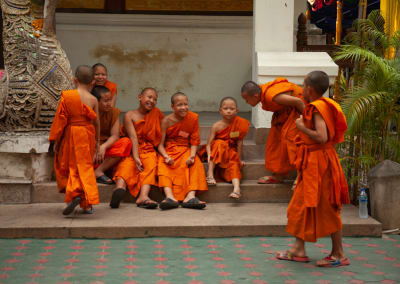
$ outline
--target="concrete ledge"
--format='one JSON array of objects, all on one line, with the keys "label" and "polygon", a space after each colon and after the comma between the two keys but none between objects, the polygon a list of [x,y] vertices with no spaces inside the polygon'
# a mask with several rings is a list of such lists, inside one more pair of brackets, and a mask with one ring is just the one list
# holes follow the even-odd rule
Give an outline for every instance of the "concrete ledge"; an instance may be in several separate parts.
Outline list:
[{"label": "concrete ledge", "polygon": [[31,198],[32,182],[29,180],[20,179],[16,179],[0,178],[0,204],[25,204],[31,202]]},{"label": "concrete ledge", "polygon": [[[161,236],[166,237],[220,237],[243,236],[287,236],[286,229],[286,213],[287,203],[265,204],[256,203],[236,204],[209,204],[205,210],[193,210],[181,208],[169,211],[151,210],[146,210],[138,208],[132,204],[123,204],[119,209],[111,210],[106,203],[95,207],[95,214],[91,215],[81,214],[78,209],[71,217],[64,217],[61,213],[65,204],[51,204],[5,205],[0,207],[0,238],[116,238]],[[342,211],[343,227],[344,236],[362,236],[381,237],[381,224],[373,219],[359,219],[356,206],[344,206]]]}]

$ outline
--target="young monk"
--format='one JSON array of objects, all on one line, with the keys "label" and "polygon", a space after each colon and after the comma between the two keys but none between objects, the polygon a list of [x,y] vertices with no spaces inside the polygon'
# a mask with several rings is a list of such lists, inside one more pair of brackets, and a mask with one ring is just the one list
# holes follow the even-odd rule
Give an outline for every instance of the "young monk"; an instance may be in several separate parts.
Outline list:
[{"label": "young monk", "polygon": [[103,86],[95,86],[92,90],[92,94],[97,98],[99,106],[100,124],[100,146],[96,156],[95,167],[96,182],[104,184],[112,184],[113,182],[105,173],[113,168],[116,164],[122,160],[122,158],[130,156],[131,152],[131,143],[130,139],[126,137],[120,138],[120,110],[112,106],[112,98],[111,93],[107,87]]},{"label": "young monk", "polygon": [[222,179],[233,184],[233,191],[229,196],[230,198],[239,199],[241,195],[240,186],[241,172],[240,170],[242,166],[241,157],[243,140],[247,133],[250,124],[247,120],[237,116],[238,111],[236,99],[230,97],[226,97],[221,100],[219,111],[223,118],[212,125],[206,148],[208,160],[208,168],[207,181],[208,185],[215,185],[216,181],[214,177],[214,168],[217,172],[217,176],[222,177]]},{"label": "young monk", "polygon": [[298,86],[289,82],[284,78],[277,78],[277,79],[264,85],[258,86],[255,82],[249,81],[242,86],[241,93],[242,98],[251,106],[256,106],[260,101],[264,110],[274,112],[271,123],[271,127],[268,136],[265,153],[265,167],[268,171],[273,172],[271,176],[261,177],[257,182],[263,184],[273,184],[282,183],[284,179],[290,171],[295,169],[294,162],[296,155],[296,147],[294,141],[298,131],[295,125],[295,121],[304,110],[304,103],[302,97],[302,89]]},{"label": "young monk", "polygon": [[317,266],[328,267],[333,267],[349,265],[350,261],[344,254],[342,244],[342,225],[340,214],[342,204],[349,203],[349,195],[346,180],[335,149],[335,144],[343,142],[344,138],[344,133],[347,128],[346,119],[339,105],[331,99],[322,96],[329,86],[329,79],[326,73],[319,71],[313,71],[307,75],[304,81],[303,95],[307,103],[303,116],[296,120],[296,126],[299,132],[296,142],[299,148],[296,163],[299,174],[298,182],[287,210],[288,223],[287,232],[296,237],[295,245],[287,251],[277,254],[278,259],[304,262],[309,261],[305,249],[305,241],[314,242],[319,238],[330,235],[332,240],[332,251],[327,257],[317,262]]},{"label": "young monk", "polygon": [[138,96],[139,102],[139,106],[137,110],[133,110],[126,113],[124,119],[124,130],[132,142],[133,148],[132,156],[125,158],[118,166],[114,178],[116,185],[116,189],[113,194],[110,204],[110,208],[118,208],[120,203],[124,196],[127,188],[132,195],[137,198],[136,203],[138,207],[148,209],[154,209],[158,207],[158,203],[150,199],[149,194],[151,187],[157,185],[156,179],[157,171],[158,156],[156,149],[161,139],[161,130],[160,125],[163,114],[156,106],[158,96],[156,90],[152,88],[144,88]]},{"label": "young monk", "polygon": [[93,75],[92,69],[88,66],[79,66],[76,70],[74,79],[77,89],[62,91],[61,98],[50,131],[49,141],[54,144],[55,159],[54,164],[58,188],[60,192],[65,192],[65,202],[68,203],[63,212],[64,215],[70,215],[78,204],[85,210],[90,210],[92,206],[99,203],[99,198],[97,185],[93,167],[93,158],[95,154],[99,149],[99,139],[100,133],[98,103],[96,99],[89,93],[92,87]]},{"label": "young monk", "polygon": [[114,82],[108,81],[108,75],[106,66],[101,63],[96,63],[96,64],[92,66],[93,71],[94,73],[95,85],[108,87],[107,88],[110,90],[112,99],[112,107],[115,107],[117,94],[117,86]]},{"label": "young monk", "polygon": [[159,204],[162,210],[177,208],[179,205],[178,201],[182,201],[182,208],[202,209],[206,207],[205,202],[200,201],[196,196],[196,191],[203,191],[207,190],[206,178],[203,166],[198,156],[196,155],[197,147],[200,143],[199,130],[198,115],[190,111],[187,97],[184,93],[178,92],[171,97],[171,105],[173,113],[168,115],[162,120],[161,125],[162,136],[158,149],[162,157],[158,162],[158,168],[159,186],[164,188],[164,192],[167,197]]}]

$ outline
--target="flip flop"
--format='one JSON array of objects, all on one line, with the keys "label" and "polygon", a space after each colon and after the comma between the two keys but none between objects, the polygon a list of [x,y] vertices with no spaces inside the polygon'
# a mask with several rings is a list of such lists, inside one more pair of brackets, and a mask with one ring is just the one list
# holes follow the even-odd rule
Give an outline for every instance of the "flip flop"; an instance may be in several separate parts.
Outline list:
[{"label": "flip flop", "polygon": [[260,178],[259,178],[257,182],[259,184],[280,184],[284,182],[279,180],[271,176],[265,176]]},{"label": "flip flop", "polygon": [[174,209],[179,207],[179,203],[178,202],[174,200],[169,198],[165,198],[159,205],[159,206],[161,210],[165,210]]},{"label": "flip flop", "polygon": [[182,202],[181,206],[184,208],[193,209],[202,209],[206,207],[206,205],[205,203],[201,203],[199,199],[196,197],[194,197],[186,202]]},{"label": "flip flop", "polygon": [[337,258],[330,256],[328,256],[323,259],[326,263],[320,264],[315,264],[319,267],[326,267],[330,268],[344,266],[350,265],[350,260],[347,258],[345,258],[341,260]]},{"label": "flip flop", "polygon": [[206,177],[206,179],[207,185],[211,186],[215,186],[217,184],[215,179],[211,177]]},{"label": "flip flop", "polygon": [[229,196],[229,198],[236,200],[239,200],[241,196],[241,194],[233,191]]},{"label": "flip flop", "polygon": [[83,209],[83,212],[81,213],[86,214],[94,214],[94,209],[95,208],[91,207],[88,209]]},{"label": "flip flop", "polygon": [[151,202],[150,198],[143,201],[144,202],[137,203],[137,207],[147,209],[156,209],[158,206],[158,204],[154,202]]},{"label": "flip flop", "polygon": [[79,197],[75,197],[72,201],[68,203],[66,207],[63,211],[62,214],[64,215],[68,215],[72,213],[74,211],[75,207],[79,205],[81,201],[81,198]]},{"label": "flip flop", "polygon": [[96,178],[96,182],[102,184],[110,185],[114,183],[110,178],[105,175],[103,175],[101,176]]},{"label": "flip flop", "polygon": [[281,252],[277,253],[276,258],[282,260],[298,262],[310,262],[310,260],[308,256],[301,257],[293,255],[293,254],[287,251],[285,252]]},{"label": "flip flop", "polygon": [[125,195],[126,191],[126,190],[122,188],[118,188],[113,192],[112,197],[110,203],[110,207],[113,209],[119,208],[120,203],[123,199]]}]

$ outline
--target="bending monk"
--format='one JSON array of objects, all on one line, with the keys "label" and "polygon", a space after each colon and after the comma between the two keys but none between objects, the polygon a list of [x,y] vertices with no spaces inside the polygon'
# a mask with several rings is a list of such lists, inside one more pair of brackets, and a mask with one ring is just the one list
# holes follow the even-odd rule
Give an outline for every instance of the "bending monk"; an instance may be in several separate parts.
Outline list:
[{"label": "bending monk", "polygon": [[100,145],[99,150],[96,156],[95,165],[95,173],[97,182],[104,184],[112,184],[113,182],[105,173],[110,170],[112,170],[114,166],[124,158],[130,156],[131,150],[131,143],[130,139],[126,137],[120,138],[120,122],[119,118],[120,114],[120,110],[116,108],[112,107],[112,97],[110,91],[104,86],[95,86],[92,90],[92,94],[97,98],[99,106],[100,122]]},{"label": "bending monk", "polygon": [[296,125],[299,130],[299,134],[296,140],[298,147],[298,153],[296,161],[296,166],[299,173],[298,182],[287,210],[288,223],[286,231],[297,238],[295,244],[289,251],[277,254],[278,259],[298,261],[309,261],[305,249],[305,242],[315,242],[319,238],[330,235],[332,240],[332,250],[329,256],[317,262],[317,266],[328,267],[336,267],[350,264],[349,259],[345,257],[342,245],[342,225],[340,214],[342,204],[349,204],[349,194],[346,180],[335,149],[335,144],[343,142],[344,138],[344,133],[347,128],[346,119],[339,105],[331,99],[322,96],[329,86],[329,79],[326,73],[319,71],[313,71],[307,75],[304,81],[303,95],[307,103],[303,116],[296,120]]},{"label": "bending monk", "polygon": [[198,156],[196,155],[197,147],[200,143],[199,130],[198,115],[189,110],[188,100],[185,94],[178,92],[171,97],[171,106],[174,111],[162,120],[161,127],[162,134],[161,141],[158,147],[159,152],[163,157],[159,159],[158,166],[159,186],[164,188],[164,192],[167,197],[159,204],[162,210],[176,208],[180,205],[177,201],[183,201],[182,208],[202,209],[206,206],[205,202],[200,201],[196,196],[196,191],[203,191],[207,190],[206,178],[203,166]]},{"label": "bending monk", "polygon": [[290,171],[295,169],[294,162],[296,155],[296,146],[294,140],[298,132],[294,122],[304,110],[304,103],[302,97],[302,89],[298,86],[289,82],[284,78],[277,78],[277,79],[264,85],[258,86],[255,82],[249,81],[244,84],[241,90],[241,96],[250,106],[256,106],[260,101],[264,110],[274,112],[271,123],[271,127],[268,136],[265,153],[265,167],[268,171],[272,172],[272,176],[261,177],[257,182],[262,184],[281,183]]},{"label": "bending monk", "polygon": [[54,144],[55,159],[54,164],[58,188],[60,192],[65,192],[65,202],[68,203],[63,212],[64,216],[72,213],[78,204],[87,212],[92,212],[92,205],[99,204],[99,195],[93,165],[93,160],[95,153],[99,148],[99,137],[100,129],[98,115],[98,102],[89,92],[92,86],[93,76],[92,69],[88,66],[79,66],[76,70],[74,80],[78,89],[72,90],[62,91],[61,98],[50,131],[49,141]]},{"label": "bending monk", "polygon": [[155,148],[160,144],[161,136],[161,131],[160,124],[164,114],[156,107],[158,95],[155,89],[151,88],[144,88],[138,97],[139,101],[139,108],[126,113],[124,119],[124,130],[132,142],[133,148],[132,155],[124,159],[118,166],[113,178],[116,183],[116,189],[113,194],[112,199],[110,204],[111,208],[118,208],[120,203],[124,196],[127,188],[132,195],[136,198],[136,203],[138,207],[149,209],[154,209],[158,207],[157,203],[149,198],[149,193],[152,186],[157,186],[156,177],[157,173],[158,155]]},{"label": "bending monk", "polygon": [[219,111],[223,118],[212,125],[206,148],[207,154],[208,168],[207,181],[208,185],[215,185],[216,181],[214,177],[214,169],[215,169],[217,177],[220,177],[227,182],[232,182],[234,188],[229,197],[236,199],[240,199],[241,193],[240,189],[241,169],[243,163],[241,159],[243,140],[248,131],[250,123],[247,120],[237,116],[238,110],[236,100],[231,97],[226,97],[221,100]]}]

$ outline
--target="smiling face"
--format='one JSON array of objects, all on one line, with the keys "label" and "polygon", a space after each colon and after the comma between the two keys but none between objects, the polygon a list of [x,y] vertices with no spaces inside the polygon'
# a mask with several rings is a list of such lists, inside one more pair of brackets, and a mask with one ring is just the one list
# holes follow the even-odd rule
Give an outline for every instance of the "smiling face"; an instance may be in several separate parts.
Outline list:
[{"label": "smiling face", "polygon": [[138,98],[139,98],[139,102],[141,107],[145,109],[146,111],[150,111],[151,110],[156,106],[158,97],[157,92],[151,89],[148,89],[141,93]]},{"label": "smiling face", "polygon": [[187,97],[183,95],[179,95],[175,97],[174,96],[174,101],[171,107],[173,110],[176,116],[183,118],[186,116],[189,110],[189,105]]},{"label": "smiling face", "polygon": [[103,113],[106,112],[108,112],[112,110],[112,96],[110,92],[106,92],[101,94],[101,97],[99,101],[99,111]]},{"label": "smiling face", "polygon": [[104,85],[106,83],[107,79],[107,70],[102,66],[96,66],[94,70],[94,76],[95,84],[98,85]]},{"label": "smiling face", "polygon": [[260,101],[260,94],[256,94],[252,95],[247,94],[247,92],[242,92],[241,95],[245,102],[253,107],[257,105]]},{"label": "smiling face", "polygon": [[237,115],[238,111],[235,101],[234,101],[230,99],[227,99],[223,101],[219,110],[220,113],[225,119],[230,120],[231,120]]}]

